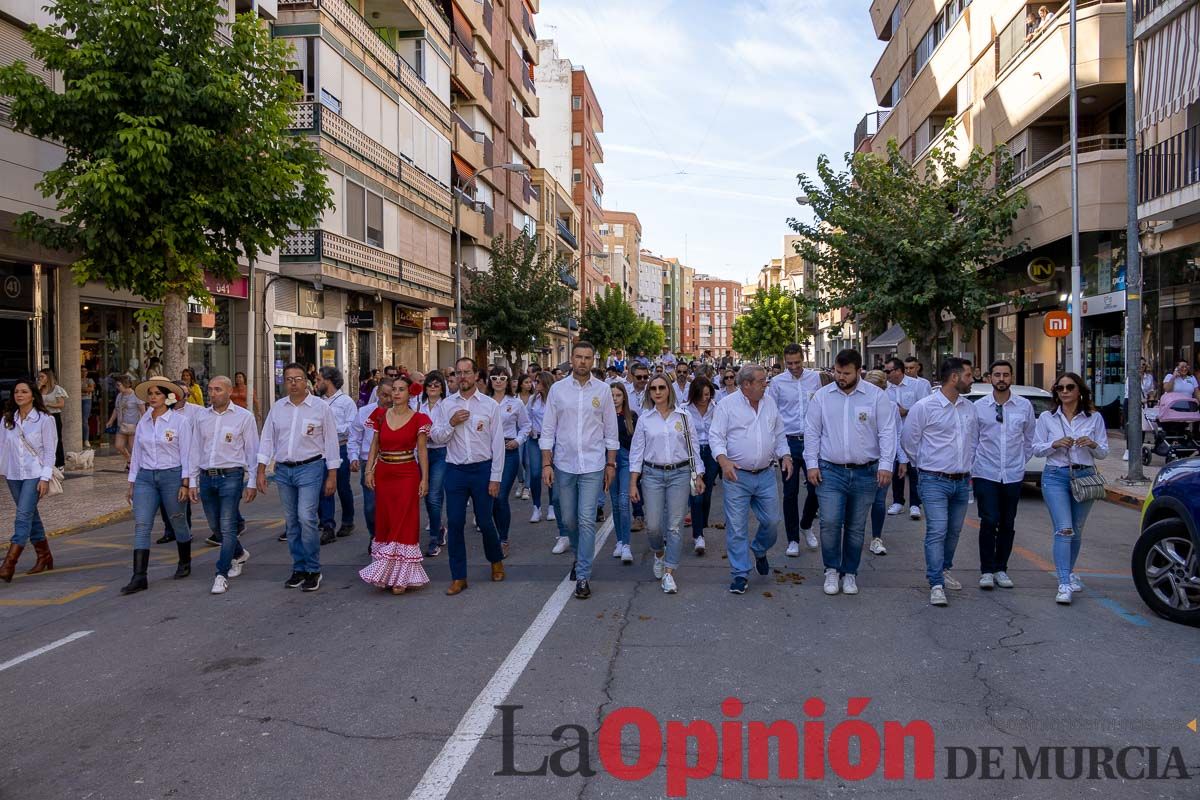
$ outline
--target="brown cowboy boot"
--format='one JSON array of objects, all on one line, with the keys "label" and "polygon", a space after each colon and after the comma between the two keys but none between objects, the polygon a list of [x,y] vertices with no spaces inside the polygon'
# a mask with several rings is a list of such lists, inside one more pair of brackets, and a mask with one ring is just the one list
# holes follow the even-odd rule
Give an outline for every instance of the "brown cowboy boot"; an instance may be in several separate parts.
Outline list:
[{"label": "brown cowboy boot", "polygon": [[10,544],[2,564],[0,567],[0,580],[7,582],[11,582],[14,574],[16,565],[25,546]]},{"label": "brown cowboy boot", "polygon": [[450,587],[445,592],[446,595],[453,596],[459,594],[468,587],[467,581],[455,579],[451,583]]},{"label": "brown cowboy boot", "polygon": [[47,540],[42,540],[32,543],[36,554],[36,564],[25,574],[30,575],[37,574],[54,569],[54,560]]}]

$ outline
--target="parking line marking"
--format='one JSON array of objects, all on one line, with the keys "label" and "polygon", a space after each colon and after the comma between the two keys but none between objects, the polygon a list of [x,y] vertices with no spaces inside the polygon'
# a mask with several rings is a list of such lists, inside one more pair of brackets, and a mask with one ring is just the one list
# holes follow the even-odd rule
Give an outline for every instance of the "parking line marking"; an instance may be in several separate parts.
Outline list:
[{"label": "parking line marking", "polygon": [[[496,716],[495,706],[502,704],[520,677],[560,615],[573,593],[573,585],[568,576],[563,579],[536,617],[465,713],[455,730],[409,796],[409,800],[444,800]],[[611,515],[596,534],[595,555],[598,559],[608,535],[614,529]]]},{"label": "parking line marking", "polygon": [[103,585],[95,585],[64,596],[38,599],[0,599],[0,607],[34,607],[59,606],[98,592],[107,587]]},{"label": "parking line marking", "polygon": [[1150,627],[1150,622],[1141,616],[1126,609],[1117,602],[1108,598],[1098,598],[1097,602],[1114,613],[1119,617],[1139,627]]},{"label": "parking line marking", "polygon": [[93,633],[94,632],[89,630],[76,632],[64,638],[24,654],[0,664],[0,672],[16,666],[38,656],[63,646]]}]

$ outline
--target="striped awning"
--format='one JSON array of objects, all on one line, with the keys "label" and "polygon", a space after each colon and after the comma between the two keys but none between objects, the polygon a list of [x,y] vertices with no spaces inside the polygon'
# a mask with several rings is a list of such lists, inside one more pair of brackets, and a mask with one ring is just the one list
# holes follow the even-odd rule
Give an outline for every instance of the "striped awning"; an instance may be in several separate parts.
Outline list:
[{"label": "striped awning", "polygon": [[1144,41],[1141,50],[1138,129],[1143,130],[1186,108],[1200,98],[1200,5],[1194,5]]},{"label": "striped awning", "polygon": [[452,151],[452,165],[459,176],[465,180],[469,180],[474,177],[476,170],[458,153]]}]

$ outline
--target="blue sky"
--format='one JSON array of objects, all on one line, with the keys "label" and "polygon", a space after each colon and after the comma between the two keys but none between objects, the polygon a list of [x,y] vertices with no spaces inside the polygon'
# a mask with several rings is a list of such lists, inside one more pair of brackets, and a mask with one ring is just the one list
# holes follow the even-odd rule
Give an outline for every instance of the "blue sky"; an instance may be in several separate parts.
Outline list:
[{"label": "blue sky", "polygon": [[606,208],[637,213],[642,222],[644,246],[662,255],[685,257],[696,270],[744,282],[771,258],[781,256],[787,218],[798,213],[796,173],[814,171],[818,154],[827,152],[838,165],[851,144],[854,127],[865,112],[875,109],[869,75],[884,45],[873,37],[868,0],[543,0],[537,20],[538,37],[558,40],[561,55],[588,70],[605,115],[603,178]]}]

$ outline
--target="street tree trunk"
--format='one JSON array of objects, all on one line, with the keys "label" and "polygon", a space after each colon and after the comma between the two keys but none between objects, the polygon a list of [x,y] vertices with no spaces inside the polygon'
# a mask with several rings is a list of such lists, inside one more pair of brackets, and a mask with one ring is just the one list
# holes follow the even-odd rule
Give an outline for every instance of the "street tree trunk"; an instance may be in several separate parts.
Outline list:
[{"label": "street tree trunk", "polygon": [[162,356],[165,376],[172,380],[179,380],[183,367],[187,366],[187,318],[186,299],[176,292],[169,292],[163,299],[163,351]]}]

